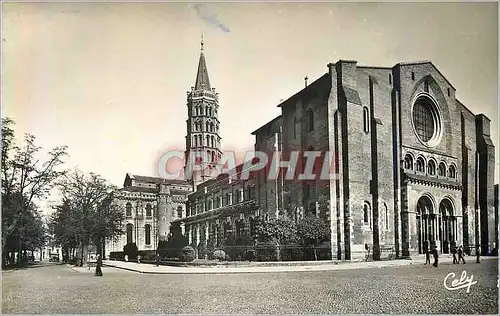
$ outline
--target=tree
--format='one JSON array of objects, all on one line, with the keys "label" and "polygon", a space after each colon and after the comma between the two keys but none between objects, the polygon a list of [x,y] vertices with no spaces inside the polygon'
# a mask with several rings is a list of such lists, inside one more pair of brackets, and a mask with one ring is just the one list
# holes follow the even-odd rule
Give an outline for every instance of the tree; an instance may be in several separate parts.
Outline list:
[{"label": "tree", "polygon": [[163,240],[159,242],[158,247],[158,251],[161,257],[166,258],[174,258],[179,257],[179,253],[182,248],[189,245],[189,241],[182,233],[180,227],[175,225],[170,227],[170,233],[166,241]]},{"label": "tree", "polygon": [[137,259],[137,257],[139,253],[136,243],[130,243],[126,245],[123,248],[124,255],[128,255],[128,259]]},{"label": "tree", "polygon": [[272,219],[266,222],[261,222],[257,227],[257,234],[261,242],[262,241],[276,241],[280,244],[290,244],[296,242],[297,238],[297,227],[294,221],[288,218],[275,218],[277,219]]},{"label": "tree", "polygon": [[65,170],[58,170],[67,154],[66,146],[55,147],[48,154],[48,159],[41,163],[39,156],[41,147],[35,145],[35,137],[29,133],[25,135],[23,147],[18,147],[15,143],[14,122],[9,118],[2,118],[2,211],[3,215],[2,228],[3,265],[6,263],[6,254],[13,251],[12,246],[14,235],[17,246],[15,251],[19,251],[18,262],[22,259],[23,243],[28,236],[29,230],[25,229],[28,222],[37,218],[34,202],[45,197],[53,187],[56,180],[64,174]]},{"label": "tree", "polygon": [[93,242],[97,247],[97,251],[103,258],[105,254],[105,240],[107,239],[115,241],[124,233],[123,228],[123,222],[125,219],[123,209],[112,203],[113,199],[111,194],[102,201],[102,202],[98,207],[96,214],[95,225],[93,229]]},{"label": "tree", "polygon": [[55,211],[51,216],[49,222],[49,228],[51,233],[54,237],[54,243],[62,247],[63,257],[63,261],[69,261],[71,253],[74,256],[75,251],[78,246],[77,238],[78,230],[78,217],[74,214],[75,210],[71,205],[71,201],[67,199],[63,199],[62,203],[54,207]]},{"label": "tree", "polygon": [[58,237],[62,240],[74,242],[78,245],[78,252],[79,265],[83,266],[86,262],[88,247],[92,242],[96,246],[101,245],[100,251],[102,251],[102,244],[106,238],[114,239],[124,233],[123,228],[124,215],[122,210],[116,206],[112,204],[112,193],[116,188],[108,183],[105,179],[94,173],[85,174],[77,170],[65,176],[63,180],[58,183],[60,189],[63,196],[63,204],[58,207],[66,212],[64,216],[54,217],[53,227],[58,227]]},{"label": "tree", "polygon": [[306,217],[298,221],[297,226],[297,233],[302,242],[306,246],[314,246],[314,252],[315,260],[317,260],[317,256],[316,247],[320,242],[330,237],[330,229],[329,225],[325,223],[322,219],[315,217]]}]

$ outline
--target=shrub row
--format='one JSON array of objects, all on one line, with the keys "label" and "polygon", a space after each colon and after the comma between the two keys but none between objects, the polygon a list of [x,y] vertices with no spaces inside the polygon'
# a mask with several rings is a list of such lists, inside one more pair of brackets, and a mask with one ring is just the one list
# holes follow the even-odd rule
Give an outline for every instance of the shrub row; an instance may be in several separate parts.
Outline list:
[{"label": "shrub row", "polygon": [[[138,255],[142,256],[141,257],[141,260],[154,260],[155,258],[155,251],[153,250],[140,250],[142,251],[138,251]],[[110,252],[109,259],[112,260],[124,260],[125,258],[125,253],[122,251],[118,252]],[[128,260],[136,260],[138,256],[132,257],[134,256],[129,256]]]},{"label": "shrub row", "polygon": [[[205,253],[209,259],[224,261],[259,261],[263,262],[270,261],[278,261],[278,255],[277,247],[273,245],[266,245],[248,246],[224,246],[218,249],[211,251],[203,247],[198,248],[198,254],[199,258],[204,258]],[[305,247],[294,245],[281,245],[279,253],[280,261],[311,261],[315,260],[314,251],[314,247]],[[179,259],[180,261],[187,262],[193,261],[196,257],[196,250],[190,246],[184,246],[178,254],[178,258],[162,258],[165,259]],[[316,247],[316,256],[317,260],[327,260],[331,259],[331,247]],[[155,250],[138,251],[142,260],[155,260]],[[124,252],[111,252],[109,258],[112,260],[124,260]],[[130,262],[137,259],[129,257]]]}]

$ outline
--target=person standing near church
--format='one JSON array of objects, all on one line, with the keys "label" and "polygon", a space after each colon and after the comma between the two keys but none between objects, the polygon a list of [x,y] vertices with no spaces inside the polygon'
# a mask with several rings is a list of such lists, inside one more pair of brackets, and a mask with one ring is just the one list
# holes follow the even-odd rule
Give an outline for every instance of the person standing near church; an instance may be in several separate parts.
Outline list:
[{"label": "person standing near church", "polygon": [[98,254],[97,257],[96,267],[95,276],[103,276],[102,269],[101,270],[102,264],[102,259],[100,254]]},{"label": "person standing near church", "polygon": [[480,247],[478,246],[476,246],[476,263],[480,263]]},{"label": "person standing near church", "polygon": [[455,264],[459,263],[457,259],[457,247],[455,246],[453,247],[452,247],[453,263],[454,264]]},{"label": "person standing near church", "polygon": [[437,246],[434,246],[433,251],[434,261],[433,265],[434,267],[438,267],[438,259],[439,255],[438,253]]},{"label": "person standing near church", "polygon": [[430,256],[429,245],[428,241],[424,241],[424,250],[426,258],[426,261],[424,265],[429,264],[430,264]]},{"label": "person standing near church", "polygon": [[463,264],[465,264],[464,255],[464,253],[462,245],[460,245],[460,248],[459,246],[457,253],[458,251],[458,263],[463,262]]}]

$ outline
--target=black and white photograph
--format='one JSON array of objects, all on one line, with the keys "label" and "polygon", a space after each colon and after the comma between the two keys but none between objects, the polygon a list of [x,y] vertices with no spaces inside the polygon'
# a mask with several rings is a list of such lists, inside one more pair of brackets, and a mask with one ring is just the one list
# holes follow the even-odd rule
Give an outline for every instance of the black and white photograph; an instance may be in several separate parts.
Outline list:
[{"label": "black and white photograph", "polygon": [[499,2],[377,2],[221,1],[217,2],[159,1],[1,1],[1,114],[2,314],[153,314],[216,315],[365,314],[498,314],[499,172]]}]

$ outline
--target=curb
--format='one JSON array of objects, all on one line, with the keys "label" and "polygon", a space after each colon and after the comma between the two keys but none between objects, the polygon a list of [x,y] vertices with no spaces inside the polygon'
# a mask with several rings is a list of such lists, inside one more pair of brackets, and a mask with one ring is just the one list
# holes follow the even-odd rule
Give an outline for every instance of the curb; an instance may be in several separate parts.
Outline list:
[{"label": "curb", "polygon": [[[326,266],[326,269],[320,269],[310,266],[297,266],[302,269],[294,270],[286,269],[292,266],[285,266],[279,267],[275,266],[265,267],[240,267],[240,269],[251,269],[253,270],[241,271],[230,271],[239,268],[233,267],[203,267],[204,271],[195,270],[201,268],[187,267],[181,267],[181,269],[192,269],[195,271],[174,271],[180,267],[171,267],[172,271],[148,271],[102,263],[104,266],[124,270],[137,273],[148,274],[184,274],[182,275],[191,274],[238,274],[261,273],[282,273],[305,272],[324,272],[329,271],[352,270],[368,269],[379,268],[377,269],[406,266],[414,266],[425,263],[425,260],[390,260],[391,264],[375,265],[373,260],[365,265],[359,266],[349,267],[350,263],[342,264],[333,263],[330,265],[319,265],[315,267]],[[283,268],[280,270],[262,271],[261,268]],[[496,257],[483,257],[482,260],[499,259]],[[342,266],[348,266],[345,268],[338,268]],[[351,262],[354,263],[361,263],[359,262]]]},{"label": "curb", "polygon": [[[412,262],[403,262],[405,263],[385,266],[366,265],[368,266],[345,268],[338,268],[339,265],[332,265],[326,269],[322,269],[310,268],[306,266],[300,267],[303,269],[293,270],[285,269],[288,267],[281,267],[284,269],[278,270],[265,271],[259,270],[263,267],[254,268],[254,270],[242,271],[230,271],[236,268],[205,268],[207,271],[147,271],[124,267],[120,266],[116,266],[105,264],[102,265],[104,266],[124,270],[138,273],[149,274],[209,274],[239,274],[262,273],[283,273],[306,272],[324,272],[329,271],[352,270],[367,269],[392,267],[412,265]],[[271,268],[277,268],[276,266]]]}]

